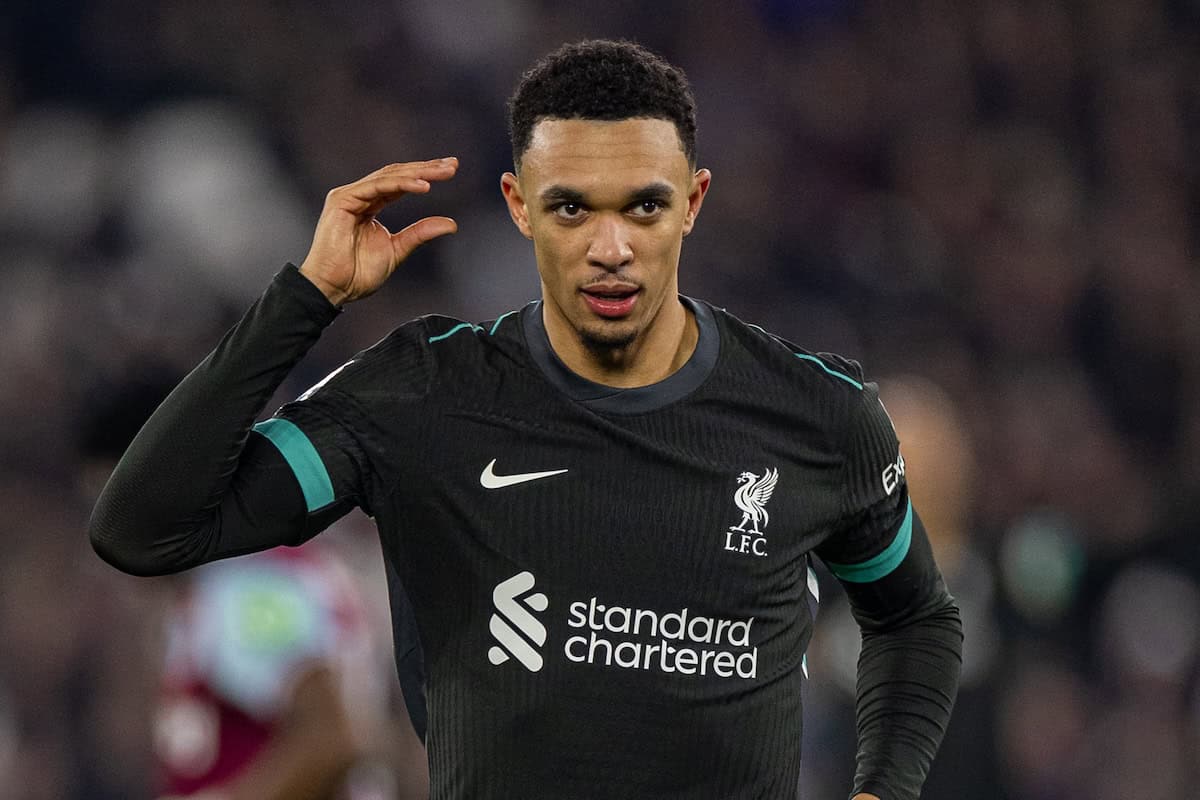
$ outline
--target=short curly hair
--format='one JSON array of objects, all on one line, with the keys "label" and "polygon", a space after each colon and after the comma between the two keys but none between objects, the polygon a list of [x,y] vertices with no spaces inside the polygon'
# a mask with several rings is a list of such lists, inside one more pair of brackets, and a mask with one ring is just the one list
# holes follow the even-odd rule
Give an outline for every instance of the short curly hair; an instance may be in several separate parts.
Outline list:
[{"label": "short curly hair", "polygon": [[690,164],[696,164],[696,121],[695,100],[684,72],[649,50],[633,42],[595,39],[563,45],[541,59],[525,72],[508,103],[510,135],[514,164],[518,170],[537,123],[547,119],[620,120],[635,118],[665,119],[675,124],[683,150]]}]

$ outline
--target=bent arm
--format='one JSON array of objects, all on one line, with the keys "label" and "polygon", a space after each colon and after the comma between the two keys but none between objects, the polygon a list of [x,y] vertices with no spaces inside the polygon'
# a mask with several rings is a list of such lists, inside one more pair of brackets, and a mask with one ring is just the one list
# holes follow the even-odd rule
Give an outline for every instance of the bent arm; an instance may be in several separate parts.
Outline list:
[{"label": "bent arm", "polygon": [[306,354],[338,312],[315,286],[290,265],[278,273],[267,290],[211,352],[164,401],[139,432],[110,477],[93,510],[88,532],[94,549],[107,563],[134,575],[158,575],[176,572],[211,560],[303,541],[349,510],[350,503],[336,503],[316,514],[309,514],[292,469],[269,440],[251,431],[255,418],[296,363]]},{"label": "bent arm", "polygon": [[846,588],[854,616],[862,630],[863,644],[858,664],[856,714],[858,747],[854,791],[897,800],[916,800],[944,735],[957,692],[963,635],[960,614],[937,569],[923,526],[904,493],[894,513],[901,514],[889,547],[868,561],[852,564],[826,563]]},{"label": "bent arm", "polygon": [[854,792],[869,798],[873,795],[889,800],[916,800],[945,732],[957,691],[961,663],[962,625],[959,612],[937,569],[924,527],[910,502],[898,438],[874,383],[862,382],[861,391],[852,395],[843,453],[844,514],[835,530],[817,549],[817,554],[844,587],[863,636],[856,691],[857,750]]}]

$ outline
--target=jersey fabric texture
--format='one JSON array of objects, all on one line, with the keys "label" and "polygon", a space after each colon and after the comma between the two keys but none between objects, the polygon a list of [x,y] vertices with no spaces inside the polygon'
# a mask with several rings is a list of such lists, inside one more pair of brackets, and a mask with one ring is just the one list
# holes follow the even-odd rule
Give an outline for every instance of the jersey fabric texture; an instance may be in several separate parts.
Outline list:
[{"label": "jersey fabric texture", "polygon": [[[173,518],[167,533],[132,542],[123,501],[139,470],[118,468],[93,517],[93,542],[104,557],[133,572],[158,572],[277,543],[299,543],[357,504],[378,524],[394,605],[416,625],[402,658],[418,652],[427,712],[432,798],[553,797],[793,798],[798,796],[804,656],[814,626],[809,563],[815,554],[843,581],[864,634],[858,697],[859,753],[854,791],[915,799],[944,730],[957,683],[962,623],[933,563],[923,529],[908,499],[898,441],[875,389],[854,361],[804,351],[703,302],[683,298],[701,333],[694,354],[680,370],[653,386],[621,390],[588,382],[565,368],[549,346],[538,302],[482,325],[432,315],[405,324],[254,429],[227,434],[237,473],[204,490],[218,521]],[[303,315],[314,339],[333,316],[312,297],[316,290],[289,268],[210,358],[235,363],[291,315],[295,330],[275,330],[275,340],[297,339]],[[269,370],[242,368],[237,394],[269,397],[265,375],[286,369],[277,346]],[[154,461],[136,442],[126,459]],[[146,550],[169,554],[146,562]]]}]

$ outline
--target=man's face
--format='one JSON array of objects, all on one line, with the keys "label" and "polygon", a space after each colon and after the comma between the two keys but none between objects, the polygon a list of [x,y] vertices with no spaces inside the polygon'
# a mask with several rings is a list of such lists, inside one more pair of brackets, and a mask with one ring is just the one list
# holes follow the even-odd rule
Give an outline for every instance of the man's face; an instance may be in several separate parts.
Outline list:
[{"label": "man's face", "polygon": [[590,351],[610,351],[631,346],[651,327],[666,301],[675,302],[678,290],[677,273],[682,237],[691,230],[710,179],[708,170],[692,171],[672,122],[658,119],[630,119],[618,121],[548,120],[537,123],[517,176],[507,172],[501,183],[514,223],[534,244],[548,327],[570,326]]}]

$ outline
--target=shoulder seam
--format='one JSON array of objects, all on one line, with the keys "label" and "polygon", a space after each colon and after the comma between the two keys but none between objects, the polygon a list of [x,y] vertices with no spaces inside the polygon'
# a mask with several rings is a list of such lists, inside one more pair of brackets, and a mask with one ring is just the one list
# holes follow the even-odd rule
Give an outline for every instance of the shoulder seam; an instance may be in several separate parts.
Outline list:
[{"label": "shoulder seam", "polygon": [[461,330],[469,328],[475,331],[482,331],[482,327],[469,322],[462,322],[443,333],[426,338],[428,343],[433,343],[447,338]]},{"label": "shoulder seam", "polygon": [[823,370],[827,373],[848,383],[860,391],[864,388],[863,384],[846,374],[830,368],[820,359],[813,355],[793,352],[793,356],[797,358],[815,363]]},{"label": "shoulder seam", "polygon": [[748,322],[742,322],[746,327],[756,330],[771,341],[787,349],[794,357],[817,364],[824,372],[849,384],[862,392],[865,386],[862,382],[843,372],[833,369],[817,356],[805,353],[794,352],[789,345],[779,337],[756,324]]},{"label": "shoulder seam", "polygon": [[[461,322],[441,334],[434,335],[427,338],[427,343],[434,343],[448,338],[462,330],[469,329],[477,333],[484,332],[484,327],[478,324],[469,322]],[[521,308],[516,308],[506,312],[495,319],[490,329],[486,331],[488,336],[494,336],[503,320],[521,310]]]},{"label": "shoulder seam", "polygon": [[522,309],[518,308],[517,309],[513,309],[499,316],[494,322],[491,328],[488,332],[488,336],[494,335],[499,327],[502,321],[509,316],[516,313]]}]

